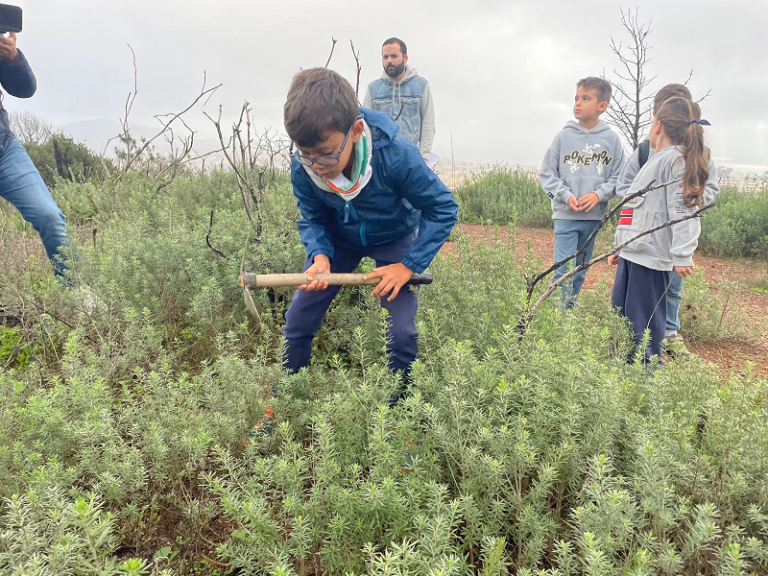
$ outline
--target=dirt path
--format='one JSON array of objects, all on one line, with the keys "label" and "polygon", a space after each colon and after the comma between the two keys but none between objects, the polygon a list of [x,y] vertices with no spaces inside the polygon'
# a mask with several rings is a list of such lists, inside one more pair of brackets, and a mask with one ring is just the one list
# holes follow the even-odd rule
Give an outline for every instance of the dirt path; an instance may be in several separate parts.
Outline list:
[{"label": "dirt path", "polygon": [[[754,364],[754,373],[763,376],[768,376],[768,294],[749,289],[766,276],[765,268],[749,262],[738,262],[697,255],[695,259],[696,267],[704,269],[705,279],[709,282],[726,281],[741,284],[738,294],[738,304],[748,315],[750,324],[762,335],[757,341],[747,343],[739,341],[688,342],[689,349],[709,362],[715,364],[726,374],[731,372],[742,373],[749,361]],[[526,246],[526,241],[530,240],[534,254],[547,265],[552,261],[554,249],[554,237],[551,230],[520,228],[516,231],[518,251]],[[498,238],[504,244],[512,244],[506,229],[479,225],[460,225],[461,232],[473,242],[483,241],[492,242]],[[602,262],[591,268],[584,285],[584,289],[590,289],[603,279],[612,286],[616,268]],[[451,243],[446,243],[444,250],[448,252],[455,250]]]}]

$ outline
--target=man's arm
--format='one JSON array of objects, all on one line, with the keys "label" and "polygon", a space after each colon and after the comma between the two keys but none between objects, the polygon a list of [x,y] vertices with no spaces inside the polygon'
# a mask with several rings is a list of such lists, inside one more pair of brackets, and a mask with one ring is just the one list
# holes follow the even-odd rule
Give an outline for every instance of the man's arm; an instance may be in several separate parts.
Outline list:
[{"label": "man's arm", "polygon": [[371,94],[370,85],[366,88],[366,92],[364,97],[363,106],[365,108],[373,109],[372,95]]},{"label": "man's arm", "polygon": [[13,96],[21,98],[28,98],[35,94],[36,88],[36,79],[24,55],[16,46],[16,33],[10,33],[8,37],[0,37],[0,83],[7,93]]},{"label": "man's arm", "polygon": [[421,128],[421,139],[419,144],[419,148],[424,161],[428,161],[431,154],[435,136],[435,117],[433,100],[429,83],[427,83],[421,97],[420,108],[422,121]]}]

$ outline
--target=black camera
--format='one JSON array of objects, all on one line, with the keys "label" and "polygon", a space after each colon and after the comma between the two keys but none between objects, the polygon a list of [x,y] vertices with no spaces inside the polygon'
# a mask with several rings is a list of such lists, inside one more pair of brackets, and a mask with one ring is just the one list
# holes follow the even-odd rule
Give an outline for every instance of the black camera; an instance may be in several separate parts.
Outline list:
[{"label": "black camera", "polygon": [[22,31],[22,9],[19,7],[10,5],[0,4],[0,34],[5,34],[11,32],[17,33]]}]

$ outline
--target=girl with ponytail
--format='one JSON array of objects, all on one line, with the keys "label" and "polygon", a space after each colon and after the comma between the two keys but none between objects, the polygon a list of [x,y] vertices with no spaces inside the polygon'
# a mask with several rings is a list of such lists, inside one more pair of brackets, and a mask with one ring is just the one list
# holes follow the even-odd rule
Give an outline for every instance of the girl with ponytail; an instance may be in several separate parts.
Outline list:
[{"label": "girl with ponytail", "polygon": [[[622,209],[615,236],[615,245],[619,245],[642,232],[694,212],[705,204],[704,196],[710,170],[710,151],[704,144],[703,126],[708,126],[709,122],[702,119],[699,106],[688,98],[672,97],[664,102],[656,112],[650,135],[650,145],[656,152],[638,172],[628,192],[629,195],[648,187],[653,182],[654,186],[664,185],[632,200]],[[670,283],[670,274],[674,273],[681,278],[692,274],[694,269],[692,257],[698,242],[700,223],[698,218],[693,218],[646,235],[624,247],[619,253],[609,258],[609,264],[618,264],[611,302],[632,323],[636,344],[640,344],[647,328],[651,335],[650,343],[644,353],[646,360],[655,355],[661,357],[666,324],[666,296]]]}]

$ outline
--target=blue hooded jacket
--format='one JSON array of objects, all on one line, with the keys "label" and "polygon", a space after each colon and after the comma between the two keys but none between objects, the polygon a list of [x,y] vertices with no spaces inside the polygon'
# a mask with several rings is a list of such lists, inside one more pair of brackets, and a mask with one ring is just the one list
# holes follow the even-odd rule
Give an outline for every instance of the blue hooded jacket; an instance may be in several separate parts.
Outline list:
[{"label": "blue hooded jacket", "polygon": [[418,236],[403,257],[402,263],[416,273],[423,273],[448,237],[457,219],[458,205],[448,189],[426,165],[417,147],[409,142],[396,137],[398,126],[387,114],[361,108],[364,120],[371,129],[373,145],[371,179],[357,197],[347,202],[337,194],[321,190],[297,161],[292,162],[291,180],[302,218],[298,223],[298,229],[309,259],[318,254],[325,254],[333,261],[335,241],[340,238],[361,247],[392,242],[418,230]]}]

